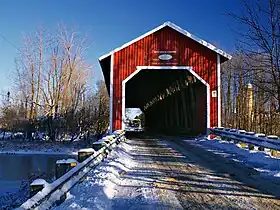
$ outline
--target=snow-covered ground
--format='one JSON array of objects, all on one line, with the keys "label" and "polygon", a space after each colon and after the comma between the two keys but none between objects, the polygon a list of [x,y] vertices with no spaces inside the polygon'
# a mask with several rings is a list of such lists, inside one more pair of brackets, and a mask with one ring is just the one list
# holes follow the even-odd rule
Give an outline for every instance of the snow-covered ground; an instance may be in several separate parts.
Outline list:
[{"label": "snow-covered ground", "polygon": [[[136,170],[133,170],[139,166],[139,165],[129,153],[136,148],[126,143],[122,143],[115,150],[111,152],[107,159],[103,162],[95,169],[91,171],[83,182],[77,185],[68,193],[66,201],[56,208],[57,210],[72,209],[154,209],[155,205],[158,207],[162,207],[167,204],[161,204],[159,199],[164,199],[162,194],[157,194],[156,188],[152,188],[148,186],[145,187],[145,179],[134,178],[132,175],[128,180],[122,176]],[[166,202],[170,201],[175,209],[182,209],[174,194],[166,191],[165,195],[164,195]]]},{"label": "snow-covered ground", "polygon": [[[201,149],[190,145],[183,147],[175,141],[169,141],[154,139],[133,139],[120,144],[99,166],[92,170],[82,182],[78,184],[68,193],[67,198],[64,203],[54,208],[59,210],[70,209],[166,209],[280,209],[279,202],[271,195],[251,187],[247,186],[248,181],[243,183],[235,180],[234,176],[231,177],[230,172],[235,173],[236,176],[248,176],[247,171],[241,171],[241,175],[234,168],[226,174],[216,171],[215,164],[209,165],[211,161],[218,162],[221,158],[210,153],[200,158]],[[202,140],[191,140],[190,142],[213,152],[235,157],[232,153],[226,152],[221,148],[226,146],[217,145],[214,148],[214,141]],[[221,142],[216,142],[216,144],[221,144]],[[233,145],[227,145],[229,147]]]},{"label": "snow-covered ground", "polygon": [[56,142],[52,142],[34,141],[33,142],[29,141],[23,142],[25,141],[5,140],[0,140],[0,154],[77,154],[78,150],[81,148],[83,148],[83,144],[79,142],[75,142],[67,144],[67,143]]},{"label": "snow-covered ground", "polygon": [[111,198],[113,198],[116,192],[116,186],[120,181],[119,177],[122,171],[127,171],[136,164],[125,152],[131,149],[127,144],[121,144],[117,149],[112,151],[104,162],[99,165],[96,169],[91,171],[83,182],[74,187],[68,194],[65,202],[55,209],[80,209],[84,208],[93,209],[110,209],[112,205],[112,201]]},{"label": "snow-covered ground", "polygon": [[12,181],[0,181],[1,188],[0,189],[0,209],[13,209],[13,208],[18,206],[26,200],[28,196],[28,181],[16,181],[18,182]]},{"label": "snow-covered ground", "polygon": [[206,138],[200,138],[193,141],[186,140],[187,142],[192,144],[203,148],[216,154],[221,155],[225,157],[244,164],[255,169],[260,172],[268,178],[273,178],[280,179],[280,159],[271,156],[269,150],[262,151],[258,151],[255,146],[255,150],[252,150],[241,148],[240,144],[234,144],[234,142],[224,141],[217,139],[213,139],[209,140]]}]

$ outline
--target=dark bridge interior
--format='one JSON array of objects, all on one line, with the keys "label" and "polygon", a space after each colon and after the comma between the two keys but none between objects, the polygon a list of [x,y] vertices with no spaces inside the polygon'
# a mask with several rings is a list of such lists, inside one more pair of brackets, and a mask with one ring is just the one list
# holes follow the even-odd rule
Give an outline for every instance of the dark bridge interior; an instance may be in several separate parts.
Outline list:
[{"label": "dark bridge interior", "polygon": [[206,86],[187,70],[163,69],[154,69],[150,70],[142,70],[128,81],[127,81],[125,89],[125,96],[126,108],[139,108],[145,113],[145,125],[147,131],[158,132],[172,134],[193,135],[204,134],[207,126],[207,113],[206,108],[207,94]]}]

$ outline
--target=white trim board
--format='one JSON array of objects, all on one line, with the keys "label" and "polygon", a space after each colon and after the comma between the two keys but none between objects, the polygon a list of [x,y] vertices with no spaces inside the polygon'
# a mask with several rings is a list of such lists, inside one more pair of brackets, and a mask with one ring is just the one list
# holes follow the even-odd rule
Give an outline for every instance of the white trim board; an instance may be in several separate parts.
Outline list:
[{"label": "white trim board", "polygon": [[110,70],[110,123],[109,121],[110,128],[109,133],[112,134],[113,130],[113,76],[114,60],[114,56],[112,53],[111,57]]},{"label": "white trim board", "polygon": [[191,69],[193,68],[189,66],[137,66],[135,71],[122,81],[122,130],[126,129],[125,128],[125,122],[124,124],[125,118],[125,87],[126,83],[142,70],[148,69],[149,70],[160,70],[158,69],[167,70],[171,69],[178,70],[184,70],[188,71],[192,74],[206,86],[207,90],[207,95],[206,108],[207,118],[206,133],[208,132],[208,128],[210,128],[210,122],[211,113],[210,115],[211,110],[210,103],[210,85],[195,72]]},{"label": "white trim board", "polygon": [[217,54],[217,85],[218,101],[218,127],[221,127],[221,75],[220,60],[220,56],[221,55]]},{"label": "white trim board", "polygon": [[187,31],[172,23],[168,21],[169,22],[166,22],[152,30],[123,45],[104,55],[99,58],[100,61],[116,52],[121,50],[130,45],[138,41],[163,28],[167,26],[175,30],[189,38],[199,43],[204,46],[228,59],[231,59],[232,57],[231,55],[227,53],[213,45],[199,38]]}]

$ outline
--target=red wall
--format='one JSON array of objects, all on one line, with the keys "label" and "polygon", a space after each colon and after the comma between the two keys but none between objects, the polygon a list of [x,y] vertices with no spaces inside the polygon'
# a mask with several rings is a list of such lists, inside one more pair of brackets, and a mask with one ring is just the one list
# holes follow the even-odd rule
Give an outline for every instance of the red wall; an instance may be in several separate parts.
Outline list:
[{"label": "red wall", "polygon": [[[205,47],[193,40],[168,27],[166,27],[136,42],[121,50],[114,53],[113,74],[113,130],[121,129],[122,121],[122,81],[135,71],[137,66],[192,66],[194,71],[210,85],[210,92],[213,90],[217,90],[217,57],[216,53]],[[211,98],[211,121],[210,126],[217,126],[218,121],[217,116],[217,98]],[[161,61],[157,59],[159,54],[154,51],[177,51],[172,53],[174,59],[167,61]]]}]

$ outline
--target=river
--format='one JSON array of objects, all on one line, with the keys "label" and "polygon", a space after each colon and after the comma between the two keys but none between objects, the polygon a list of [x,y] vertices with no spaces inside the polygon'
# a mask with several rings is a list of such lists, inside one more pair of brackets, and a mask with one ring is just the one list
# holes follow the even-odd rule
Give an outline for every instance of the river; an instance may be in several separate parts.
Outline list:
[{"label": "river", "polygon": [[4,208],[14,207],[23,201],[27,199],[28,193],[28,181],[37,178],[43,178],[47,181],[50,182],[54,180],[55,170],[55,162],[60,159],[75,158],[75,155],[47,154],[0,154],[0,209]]}]

